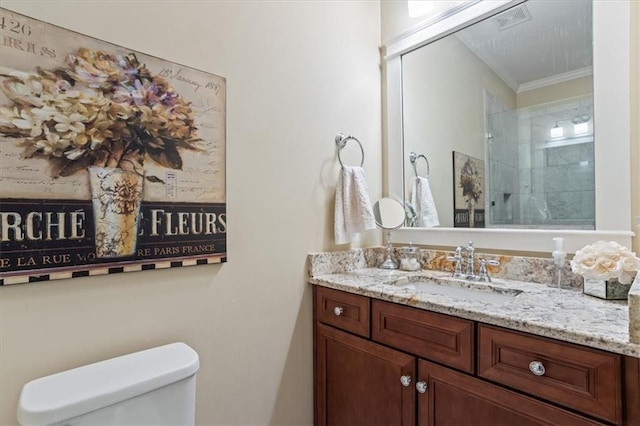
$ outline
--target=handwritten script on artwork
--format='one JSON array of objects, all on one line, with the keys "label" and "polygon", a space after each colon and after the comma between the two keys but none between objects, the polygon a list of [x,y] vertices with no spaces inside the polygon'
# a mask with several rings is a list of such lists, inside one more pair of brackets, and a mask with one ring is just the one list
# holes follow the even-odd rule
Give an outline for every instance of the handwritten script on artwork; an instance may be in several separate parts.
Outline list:
[{"label": "handwritten script on artwork", "polygon": [[172,69],[168,68],[162,68],[159,75],[171,81],[179,81],[189,85],[192,87],[194,92],[198,91],[199,89],[203,87],[210,90],[213,90],[215,94],[218,94],[220,89],[220,85],[213,81],[208,81],[204,82],[191,77],[185,76],[184,68],[177,68],[177,70]]},{"label": "handwritten script on artwork", "polygon": [[[153,73],[165,79],[191,104],[201,150],[182,152],[183,162],[182,170],[174,170],[171,180],[172,189],[168,192],[163,183],[146,181],[143,189],[144,200],[152,201],[199,202],[225,202],[226,175],[225,164],[225,80],[217,76],[141,53],[135,52],[136,58]],[[116,54],[125,55],[132,51],[127,49],[74,33],[51,25],[0,9],[0,57],[0,83],[14,72],[36,72],[37,68],[60,69],[65,67],[69,56],[74,54],[80,47]],[[0,179],[1,197],[16,198],[90,199],[87,172],[78,172],[71,176],[53,179],[51,165],[46,158],[25,158],[25,146],[18,140],[0,135]],[[161,165],[145,159],[145,174],[155,176],[164,176],[166,169]],[[3,91],[0,95],[0,106],[10,105],[11,101]]]}]

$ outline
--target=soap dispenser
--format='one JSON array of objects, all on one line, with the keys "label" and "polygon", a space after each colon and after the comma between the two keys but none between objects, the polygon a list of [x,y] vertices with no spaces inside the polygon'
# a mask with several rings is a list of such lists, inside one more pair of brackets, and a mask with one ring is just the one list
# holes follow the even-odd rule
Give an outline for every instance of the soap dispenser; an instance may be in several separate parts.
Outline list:
[{"label": "soap dispenser", "polygon": [[556,267],[557,281],[556,283],[557,287],[560,287],[561,281],[562,270],[564,266],[566,257],[566,253],[563,249],[563,245],[564,239],[561,237],[556,237],[552,239],[555,244],[555,248],[552,254],[552,258],[554,259],[554,263]]},{"label": "soap dispenser", "polygon": [[421,266],[417,258],[418,249],[411,244],[410,242],[409,246],[401,248],[402,256],[400,262],[400,269],[406,271],[416,271],[421,269]]}]

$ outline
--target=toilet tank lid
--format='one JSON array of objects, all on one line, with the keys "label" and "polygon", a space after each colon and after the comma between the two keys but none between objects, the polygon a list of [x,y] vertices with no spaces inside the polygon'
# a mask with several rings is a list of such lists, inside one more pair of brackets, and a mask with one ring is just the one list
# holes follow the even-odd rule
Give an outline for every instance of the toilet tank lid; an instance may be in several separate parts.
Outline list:
[{"label": "toilet tank lid", "polygon": [[21,393],[17,413],[20,424],[27,426],[34,426],[50,424],[81,415],[134,397],[170,384],[194,375],[199,367],[198,354],[190,347],[183,343],[174,343],[114,358],[33,380],[24,386]]}]

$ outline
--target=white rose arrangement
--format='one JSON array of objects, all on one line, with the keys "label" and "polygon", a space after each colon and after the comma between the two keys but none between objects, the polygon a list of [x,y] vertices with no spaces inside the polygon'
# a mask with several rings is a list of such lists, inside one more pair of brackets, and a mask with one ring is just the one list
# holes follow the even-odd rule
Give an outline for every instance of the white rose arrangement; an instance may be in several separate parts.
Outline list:
[{"label": "white rose arrangement", "polygon": [[615,242],[598,241],[598,242],[586,246],[576,252],[574,257],[570,263],[572,271],[577,274],[581,275],[586,279],[610,280],[615,278],[622,284],[630,284],[634,277],[636,271],[640,270],[640,258],[636,257],[634,252]]}]

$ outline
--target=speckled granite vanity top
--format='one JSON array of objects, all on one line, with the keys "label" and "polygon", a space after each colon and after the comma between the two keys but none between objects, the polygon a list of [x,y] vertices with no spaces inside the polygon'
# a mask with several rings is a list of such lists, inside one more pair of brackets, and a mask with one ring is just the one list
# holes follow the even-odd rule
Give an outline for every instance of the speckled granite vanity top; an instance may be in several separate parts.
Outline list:
[{"label": "speckled granite vanity top", "polygon": [[[640,344],[630,342],[630,311],[627,301],[607,301],[585,295],[577,288],[560,289],[548,284],[543,284],[496,277],[491,283],[474,283],[459,279],[450,279],[450,273],[431,270],[412,272],[382,270],[374,267],[376,253],[363,249],[344,252],[309,254],[309,283],[432,311],[447,314],[591,347],[640,358]],[[412,283],[430,283],[463,289],[463,291],[438,293],[417,291]],[[480,292],[490,293],[489,297],[473,297]],[[636,279],[632,293],[640,287],[640,279]],[[633,311],[633,324],[637,325],[640,320]],[[470,298],[464,293],[472,289]]]}]

